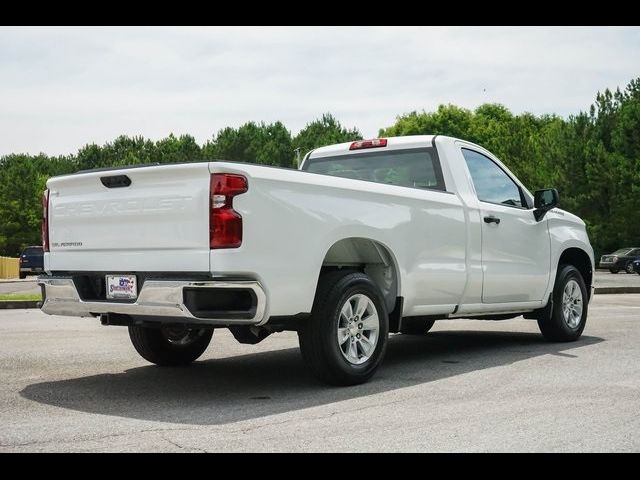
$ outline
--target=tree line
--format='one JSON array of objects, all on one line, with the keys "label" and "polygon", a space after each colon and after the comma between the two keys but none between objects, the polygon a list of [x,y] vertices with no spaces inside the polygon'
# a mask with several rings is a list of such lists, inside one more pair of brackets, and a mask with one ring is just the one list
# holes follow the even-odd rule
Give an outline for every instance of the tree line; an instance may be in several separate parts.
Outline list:
[{"label": "tree line", "polygon": [[[516,115],[500,104],[484,104],[473,110],[443,104],[434,112],[416,111],[400,115],[392,126],[380,129],[379,136],[430,134],[450,135],[478,143],[494,153],[532,190],[548,187],[557,187],[561,197],[561,207],[582,217],[585,221],[597,256],[623,246],[640,246],[640,104],[640,78],[630,81],[625,89],[598,93],[589,109],[564,119],[554,114],[536,115],[525,113]],[[0,157],[0,255],[15,256],[25,245],[40,244],[41,195],[48,177],[95,168],[151,163],[191,162],[220,159],[295,168],[298,158],[313,148],[363,138],[358,128],[346,128],[330,114],[324,114],[293,136],[282,122],[266,123],[249,122],[237,128],[226,127],[200,146],[191,135],[169,136],[156,142],[140,137],[121,136],[103,145],[88,144],[75,154],[60,156],[13,154]]]}]

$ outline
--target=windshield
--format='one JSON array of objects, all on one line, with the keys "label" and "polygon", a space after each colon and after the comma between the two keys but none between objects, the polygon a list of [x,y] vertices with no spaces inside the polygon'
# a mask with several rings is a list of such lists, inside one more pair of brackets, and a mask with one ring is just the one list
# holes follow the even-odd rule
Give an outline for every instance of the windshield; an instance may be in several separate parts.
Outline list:
[{"label": "windshield", "polygon": [[628,248],[624,249],[620,249],[614,252],[612,255],[620,256],[624,256],[629,253],[632,249]]}]

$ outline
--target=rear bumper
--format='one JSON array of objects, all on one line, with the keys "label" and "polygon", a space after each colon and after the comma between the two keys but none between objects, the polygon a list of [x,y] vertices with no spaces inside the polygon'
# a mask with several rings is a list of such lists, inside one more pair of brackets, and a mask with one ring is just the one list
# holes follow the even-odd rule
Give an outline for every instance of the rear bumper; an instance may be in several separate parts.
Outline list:
[{"label": "rear bumper", "polygon": [[[43,294],[42,311],[47,314],[86,317],[97,316],[101,314],[118,314],[135,316],[156,317],[158,321],[176,322],[182,320],[192,323],[200,323],[210,325],[261,325],[267,321],[266,312],[266,295],[259,282],[250,280],[225,281],[221,280],[201,281],[165,280],[149,280],[145,281],[135,302],[85,300],[81,298],[72,277],[63,277],[43,276],[38,278],[38,283],[42,286]],[[206,289],[219,296],[225,292],[247,291],[251,298],[251,305],[240,312],[228,310],[214,310],[212,306],[205,311],[191,303],[191,311],[185,298],[194,298],[193,292],[205,293]]]},{"label": "rear bumper", "polygon": [[43,271],[44,271],[42,267],[26,267],[20,266],[20,272],[43,273]]}]

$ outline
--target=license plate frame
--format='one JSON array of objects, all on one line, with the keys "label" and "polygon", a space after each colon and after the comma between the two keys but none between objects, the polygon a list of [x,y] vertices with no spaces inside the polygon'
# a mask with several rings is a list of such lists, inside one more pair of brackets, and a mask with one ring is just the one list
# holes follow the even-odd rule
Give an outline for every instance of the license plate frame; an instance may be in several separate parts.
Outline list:
[{"label": "license plate frame", "polygon": [[138,292],[137,279],[136,275],[127,275],[109,274],[105,276],[105,292],[107,300],[136,300],[138,297]]}]

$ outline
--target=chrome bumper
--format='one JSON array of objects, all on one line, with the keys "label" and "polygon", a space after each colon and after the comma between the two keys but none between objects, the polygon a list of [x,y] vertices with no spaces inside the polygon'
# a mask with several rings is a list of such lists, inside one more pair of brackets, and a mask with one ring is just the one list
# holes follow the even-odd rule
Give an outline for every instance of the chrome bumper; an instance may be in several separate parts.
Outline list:
[{"label": "chrome bumper", "polygon": [[[88,317],[111,313],[129,315],[182,318],[191,322],[215,325],[261,325],[267,321],[266,313],[266,294],[258,281],[197,281],[149,280],[145,281],[134,304],[104,301],[86,301],[81,299],[71,277],[38,277],[38,284],[43,286],[44,300],[41,307],[43,312],[52,315]],[[184,287],[197,288],[227,288],[252,290],[256,298],[255,312],[251,318],[214,318],[201,318],[194,316],[184,304],[183,291]]]}]

